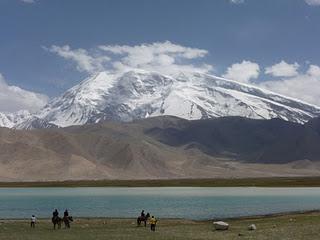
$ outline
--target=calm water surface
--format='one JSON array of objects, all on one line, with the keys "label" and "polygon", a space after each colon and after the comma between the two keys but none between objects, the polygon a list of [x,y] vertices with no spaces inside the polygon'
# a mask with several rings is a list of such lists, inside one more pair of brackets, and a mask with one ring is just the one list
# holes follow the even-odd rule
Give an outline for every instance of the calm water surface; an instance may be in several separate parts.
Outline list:
[{"label": "calm water surface", "polygon": [[292,211],[313,210],[320,209],[320,188],[254,188],[250,187],[238,188],[205,188],[183,187],[127,188],[91,188],[0,188],[0,218],[28,218],[33,214],[39,217],[50,217],[53,208],[57,208],[62,213],[65,208],[68,208],[73,216],[84,217],[136,217],[140,212],[143,209],[161,218],[211,219],[276,213]]}]

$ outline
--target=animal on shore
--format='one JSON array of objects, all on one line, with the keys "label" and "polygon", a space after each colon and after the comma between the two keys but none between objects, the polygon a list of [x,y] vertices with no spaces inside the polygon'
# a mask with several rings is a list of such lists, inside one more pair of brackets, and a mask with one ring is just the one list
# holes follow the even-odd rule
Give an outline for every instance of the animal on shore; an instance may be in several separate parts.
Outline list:
[{"label": "animal on shore", "polygon": [[137,218],[137,226],[140,226],[143,221],[144,223],[145,228],[147,226],[147,222],[150,217],[150,215],[148,212],[146,215],[142,215]]},{"label": "animal on shore", "polygon": [[62,222],[64,223],[65,227],[66,228],[70,228],[70,222],[73,222],[73,220],[72,216],[66,216],[62,218],[58,216],[54,216],[56,217],[52,217],[52,222],[54,226],[54,229],[56,229],[56,225],[58,229],[61,229]]}]

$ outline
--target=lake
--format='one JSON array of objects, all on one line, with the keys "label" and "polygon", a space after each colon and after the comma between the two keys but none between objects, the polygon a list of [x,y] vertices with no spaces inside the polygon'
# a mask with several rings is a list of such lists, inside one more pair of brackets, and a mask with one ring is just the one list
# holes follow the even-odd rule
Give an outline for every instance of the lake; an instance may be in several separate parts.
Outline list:
[{"label": "lake", "polygon": [[69,209],[71,215],[79,217],[100,217],[129,218],[138,216],[142,209],[153,214],[159,218],[182,218],[199,220],[246,216],[277,213],[293,211],[316,210],[320,209],[320,188],[282,188],[224,187],[207,188],[197,187],[174,187],[116,188],[109,187],[101,188],[90,187],[88,188],[0,188],[0,218],[29,218],[33,213],[38,217],[50,218],[54,208],[57,208],[62,215],[65,208]]}]

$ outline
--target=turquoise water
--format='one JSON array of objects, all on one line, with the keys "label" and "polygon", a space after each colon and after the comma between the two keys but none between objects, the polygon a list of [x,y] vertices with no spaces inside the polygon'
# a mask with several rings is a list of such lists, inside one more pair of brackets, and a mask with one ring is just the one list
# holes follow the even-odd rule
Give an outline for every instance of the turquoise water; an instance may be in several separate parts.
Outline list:
[{"label": "turquoise water", "polygon": [[313,210],[320,209],[320,188],[253,188],[249,187],[237,188],[202,188],[184,187],[140,188],[91,188],[0,188],[0,218],[28,218],[33,214],[39,217],[50,217],[53,209],[56,208],[62,213],[67,207],[73,216],[84,217],[112,217],[119,218],[136,217],[140,212],[143,209],[161,218],[183,218],[200,220],[201,219],[212,219],[255,215],[307,210]]}]

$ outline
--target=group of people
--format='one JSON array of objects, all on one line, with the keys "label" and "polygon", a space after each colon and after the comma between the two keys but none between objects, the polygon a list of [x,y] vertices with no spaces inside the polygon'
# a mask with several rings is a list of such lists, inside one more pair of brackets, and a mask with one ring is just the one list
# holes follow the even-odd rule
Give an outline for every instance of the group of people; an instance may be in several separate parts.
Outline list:
[{"label": "group of people", "polygon": [[[150,216],[150,215],[148,212],[146,215],[144,210],[142,210],[140,216],[141,217],[138,217],[139,226],[142,220],[143,221],[144,221],[146,227],[146,222],[149,220],[150,225],[151,232],[156,230],[157,219],[153,216],[149,219]],[[52,214],[52,221],[54,222],[55,219],[59,218],[59,213],[57,209],[55,209]],[[32,214],[31,219],[31,228],[35,228],[36,222],[37,220],[34,214],[33,216]],[[64,219],[69,218],[69,213],[67,209],[64,211],[63,218]],[[140,223],[139,221],[140,219]]]},{"label": "group of people", "polygon": [[[157,219],[153,216],[151,216],[150,220],[149,218],[150,227],[151,231],[155,231],[157,222]],[[143,209],[140,215],[141,219],[145,219],[146,220],[145,222],[147,221],[150,216],[150,215],[148,212],[146,215]]]},{"label": "group of people", "polygon": [[[55,209],[52,214],[52,218],[54,218],[59,217],[59,213],[57,209]],[[67,209],[64,211],[64,217],[69,217],[69,213]]]},{"label": "group of people", "polygon": [[[35,228],[35,227],[37,220],[36,216],[34,215],[32,215],[31,218],[31,225],[30,223],[31,228]],[[55,209],[52,214],[52,220],[53,220],[59,217],[59,213],[57,209]],[[69,217],[69,213],[67,209],[64,212],[64,218],[68,218]]]}]

